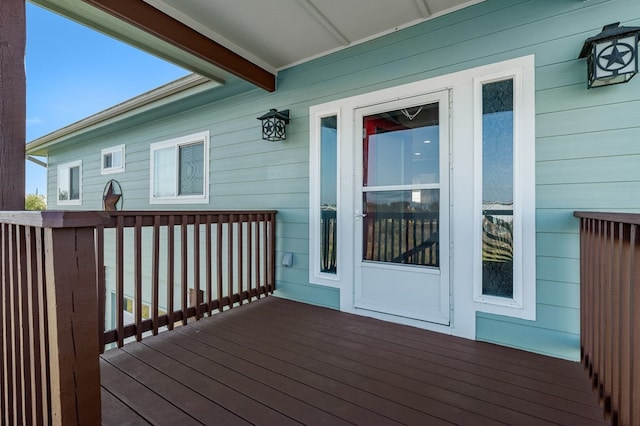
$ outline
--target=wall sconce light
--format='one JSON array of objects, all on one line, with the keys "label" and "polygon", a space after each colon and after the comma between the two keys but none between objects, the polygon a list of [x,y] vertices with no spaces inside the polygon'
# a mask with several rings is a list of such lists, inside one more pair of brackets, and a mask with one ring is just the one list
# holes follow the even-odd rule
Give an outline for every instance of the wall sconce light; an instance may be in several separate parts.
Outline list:
[{"label": "wall sconce light", "polygon": [[628,82],[638,71],[638,47],[640,27],[627,27],[619,26],[619,22],[604,26],[602,32],[597,35],[586,40],[578,58],[587,58],[588,72],[588,88]]},{"label": "wall sconce light", "polygon": [[281,111],[280,112],[275,109],[269,109],[271,110],[264,115],[256,118],[262,122],[262,139],[269,141],[281,141],[286,139],[286,125],[290,122],[289,115],[289,110]]}]

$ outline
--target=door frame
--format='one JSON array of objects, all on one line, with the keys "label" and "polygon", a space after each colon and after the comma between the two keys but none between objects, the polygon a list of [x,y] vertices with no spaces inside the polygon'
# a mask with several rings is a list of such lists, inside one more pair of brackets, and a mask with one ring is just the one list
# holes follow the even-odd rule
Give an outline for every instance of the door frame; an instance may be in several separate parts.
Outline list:
[{"label": "door frame", "polygon": [[[335,100],[311,106],[309,110],[310,143],[309,158],[310,179],[309,194],[309,281],[311,294],[318,295],[320,303],[335,307],[335,303],[325,295],[338,295],[333,291],[327,291],[327,287],[337,288],[339,294],[339,307],[341,311],[369,316],[443,333],[472,339],[476,338],[477,317],[492,318],[485,314],[494,314],[529,320],[536,320],[536,275],[535,150],[535,59],[533,54],[499,62],[481,64],[475,67],[440,75],[425,73],[420,80],[394,86],[399,80],[388,80],[383,83],[363,81],[361,85],[350,89],[351,93],[365,92],[374,84],[384,84],[387,88],[338,99],[340,91],[336,91]],[[355,110],[360,107],[378,104],[441,90],[450,90],[451,115],[455,121],[450,137],[451,164],[450,177],[450,283],[451,301],[450,322],[448,326],[377,313],[357,311],[354,307],[353,283],[355,270],[353,233],[354,197],[354,150],[352,144],[354,137]],[[524,290],[522,307],[502,306],[474,299],[474,290],[482,278],[473,266],[482,259],[477,258],[473,239],[482,233],[481,223],[475,223],[477,191],[473,184],[478,172],[474,157],[474,147],[479,143],[474,132],[479,120],[476,84],[494,76],[516,75],[522,100],[517,135],[518,146],[514,149],[521,179],[517,190],[522,192],[522,220],[519,226],[522,246],[521,264],[517,279]],[[318,196],[319,176],[316,161],[318,157],[318,128],[321,114],[336,114],[339,122],[338,141],[338,260],[338,274],[330,276],[317,273],[314,262],[319,262],[319,247],[316,237],[319,220]]]}]

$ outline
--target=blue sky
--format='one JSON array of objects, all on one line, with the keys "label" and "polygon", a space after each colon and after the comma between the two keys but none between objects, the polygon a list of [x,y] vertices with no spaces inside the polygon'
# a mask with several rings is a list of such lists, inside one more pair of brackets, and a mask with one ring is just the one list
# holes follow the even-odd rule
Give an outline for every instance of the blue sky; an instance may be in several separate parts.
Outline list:
[{"label": "blue sky", "polygon": [[[27,84],[27,114],[26,133],[28,142],[95,113],[185,75],[189,72],[37,6],[27,2],[27,43],[26,62]],[[27,161],[26,193],[46,193],[46,169]]]}]

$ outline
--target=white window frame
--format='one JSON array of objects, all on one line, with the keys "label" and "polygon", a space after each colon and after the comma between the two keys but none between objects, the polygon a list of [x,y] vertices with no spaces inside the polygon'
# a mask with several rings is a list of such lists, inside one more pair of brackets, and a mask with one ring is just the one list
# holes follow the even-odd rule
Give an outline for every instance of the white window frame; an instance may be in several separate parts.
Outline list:
[{"label": "white window frame", "polygon": [[[478,306],[478,311],[521,318],[535,321],[536,311],[535,186],[535,84],[533,58],[527,57],[518,62],[519,67],[474,78],[474,198],[474,301]],[[513,79],[514,100],[513,125],[513,292],[513,298],[498,297],[483,294],[482,289],[482,161],[483,151],[482,104],[482,88],[484,84],[507,80]]]},{"label": "white window frame", "polygon": [[[82,205],[82,161],[77,159],[77,161],[69,162],[58,165],[57,169],[56,190],[56,195],[57,205]],[[60,174],[62,170],[66,169],[68,170],[75,167],[79,167],[79,198],[76,200],[59,200],[59,192],[61,188],[61,178]],[[69,193],[70,182],[68,180],[66,183],[66,189]],[[68,174],[70,178],[70,173],[68,173]]]},{"label": "white window frame", "polygon": [[[342,251],[341,242],[341,233],[342,229],[340,217],[341,209],[340,173],[341,167],[340,161],[341,137],[340,133],[341,127],[341,108],[327,109],[318,109],[311,107],[310,112],[310,149],[309,153],[310,181],[310,190],[309,231],[310,235],[309,242],[310,265],[309,272],[309,279],[311,283],[335,287],[340,287],[342,267],[340,257]],[[335,115],[337,121],[336,166],[337,174],[336,178],[337,192],[336,211],[337,229],[336,236],[337,246],[336,251],[338,264],[336,273],[321,272],[320,257],[320,245],[321,237],[320,233],[321,215],[320,211],[321,207],[321,119]]]},{"label": "white window frame", "polygon": [[[110,174],[124,172],[125,170],[125,144],[102,149],[101,154],[101,175]],[[121,166],[112,166],[108,168],[104,166],[105,162],[105,156],[114,154],[119,152],[121,155]]]},{"label": "white window frame", "polygon": [[[149,200],[150,204],[205,204],[209,203],[209,147],[210,131],[206,131],[197,133],[150,144],[150,177]],[[154,163],[155,159],[154,152],[157,150],[174,147],[177,152],[180,147],[186,145],[196,144],[194,143],[203,143],[203,160],[204,186],[202,195],[179,195],[164,197],[154,197],[154,176],[155,170]],[[176,194],[178,193],[177,186],[179,183],[178,175],[179,171],[179,163],[178,162],[174,171],[176,174]],[[178,153],[175,158],[179,158]]]}]

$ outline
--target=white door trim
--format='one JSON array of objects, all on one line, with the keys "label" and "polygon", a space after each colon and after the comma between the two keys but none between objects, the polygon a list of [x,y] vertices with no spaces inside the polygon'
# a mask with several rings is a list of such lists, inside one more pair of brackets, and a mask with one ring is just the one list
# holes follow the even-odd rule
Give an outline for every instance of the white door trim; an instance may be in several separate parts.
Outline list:
[{"label": "white door trim", "polygon": [[[473,339],[476,335],[476,316],[479,311],[522,318],[534,319],[536,305],[535,286],[536,282],[535,263],[535,71],[533,54],[434,77],[423,80],[337,100],[310,107],[310,127],[314,128],[318,112],[339,111],[340,128],[338,132],[341,143],[338,149],[339,163],[339,199],[338,226],[341,231],[339,237],[339,279],[325,283],[318,280],[310,269],[309,282],[339,288],[341,310]],[[364,312],[354,307],[353,281],[355,270],[353,227],[355,188],[355,157],[351,143],[354,139],[355,110],[360,107],[383,103],[449,89],[451,106],[450,135],[451,164],[450,187],[450,255],[451,313],[449,326],[436,324],[377,313]],[[523,228],[526,232],[522,240],[524,310],[510,310],[474,301],[474,284],[478,279],[472,266],[475,261],[473,237],[479,227],[473,220],[476,195],[473,183],[475,174],[474,149],[474,121],[476,100],[474,96],[474,80],[518,69],[522,70],[523,95],[522,127],[518,129],[522,149],[518,151],[517,161],[522,161],[523,209]],[[312,188],[317,182],[317,177],[312,174],[309,181]],[[310,240],[311,248],[317,243],[311,233]],[[312,147],[316,144],[312,134]],[[316,161],[310,156],[310,162]]]}]

